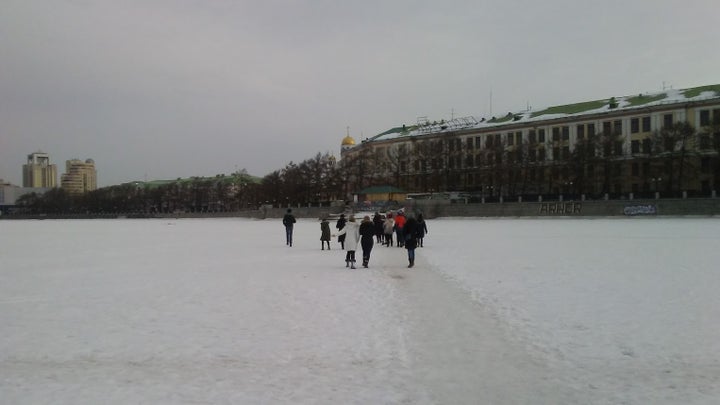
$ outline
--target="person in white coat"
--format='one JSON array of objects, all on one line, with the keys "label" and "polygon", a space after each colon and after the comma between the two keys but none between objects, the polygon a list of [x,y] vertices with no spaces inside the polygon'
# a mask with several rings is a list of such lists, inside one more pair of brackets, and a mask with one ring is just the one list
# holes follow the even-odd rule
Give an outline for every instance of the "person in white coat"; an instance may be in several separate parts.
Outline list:
[{"label": "person in white coat", "polygon": [[384,232],[385,234],[384,245],[389,247],[393,245],[393,237],[394,227],[395,223],[393,218],[392,213],[388,213],[385,220],[383,224]]},{"label": "person in white coat", "polygon": [[359,231],[359,225],[356,221],[354,215],[350,215],[348,221],[343,229],[338,234],[338,236],[345,235],[346,259],[346,267],[350,267],[351,269],[355,269],[355,253],[360,238]]}]

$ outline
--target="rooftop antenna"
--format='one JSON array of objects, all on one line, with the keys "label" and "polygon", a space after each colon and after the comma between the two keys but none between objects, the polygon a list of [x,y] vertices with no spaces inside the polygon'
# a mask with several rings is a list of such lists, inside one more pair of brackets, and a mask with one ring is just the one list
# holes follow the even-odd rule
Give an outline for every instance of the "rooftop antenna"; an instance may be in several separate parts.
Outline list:
[{"label": "rooftop antenna", "polygon": [[489,115],[492,116],[492,90],[491,88],[489,98],[490,106],[490,110]]},{"label": "rooftop antenna", "polygon": [[451,120],[454,120],[454,108],[451,108]]}]

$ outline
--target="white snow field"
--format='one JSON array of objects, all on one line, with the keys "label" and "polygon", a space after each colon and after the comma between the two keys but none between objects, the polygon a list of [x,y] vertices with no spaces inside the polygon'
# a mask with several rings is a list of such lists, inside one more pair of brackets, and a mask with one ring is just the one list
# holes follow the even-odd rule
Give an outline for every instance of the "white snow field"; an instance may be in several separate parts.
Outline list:
[{"label": "white snow field", "polygon": [[417,250],[416,268],[408,269],[405,249],[374,246],[369,269],[346,270],[343,253],[334,238],[331,251],[320,251],[320,222],[301,218],[296,226],[294,247],[286,247],[281,220],[226,219],[0,221],[0,404],[718,404],[720,396],[720,219],[708,218],[560,219],[430,219],[424,247]]}]

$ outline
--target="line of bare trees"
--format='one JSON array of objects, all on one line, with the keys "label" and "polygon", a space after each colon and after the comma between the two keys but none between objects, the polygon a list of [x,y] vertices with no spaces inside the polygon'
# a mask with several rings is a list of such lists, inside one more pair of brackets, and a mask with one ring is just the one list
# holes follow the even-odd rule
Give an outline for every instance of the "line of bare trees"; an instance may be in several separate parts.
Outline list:
[{"label": "line of bare trees", "polygon": [[720,182],[720,116],[699,131],[687,122],[677,122],[656,131],[643,140],[631,140],[627,144],[618,127],[608,126],[598,133],[589,133],[577,139],[571,148],[568,137],[561,133],[545,141],[535,137],[512,136],[512,140],[500,134],[484,137],[482,146],[473,138],[463,140],[452,132],[430,140],[419,137],[408,138],[408,142],[365,147],[344,161],[352,189],[359,190],[368,186],[384,184],[394,185],[407,191],[421,193],[449,191],[463,191],[492,200],[499,197],[512,198],[520,196],[557,195],[563,194],[570,197],[584,195],[588,198],[617,197],[633,192],[639,197],[661,191],[664,197],[679,196],[684,190],[691,194],[706,195]]},{"label": "line of bare trees", "polygon": [[43,194],[32,193],[19,197],[16,211],[33,214],[45,213],[52,214],[150,213],[197,212],[222,212],[255,209],[265,204],[278,206],[319,205],[345,198],[342,172],[331,155],[318,153],[315,157],[298,163],[289,162],[286,166],[259,179],[249,175],[245,169],[229,175],[218,175],[214,177],[196,177],[166,182],[162,184],[137,182],[101,188],[82,195],[68,194],[63,188],[55,188]]}]

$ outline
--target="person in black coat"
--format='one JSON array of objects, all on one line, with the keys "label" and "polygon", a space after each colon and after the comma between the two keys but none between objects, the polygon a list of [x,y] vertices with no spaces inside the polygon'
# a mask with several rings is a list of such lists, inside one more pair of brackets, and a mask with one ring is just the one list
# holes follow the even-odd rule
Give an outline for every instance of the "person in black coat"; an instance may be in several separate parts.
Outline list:
[{"label": "person in black coat", "polygon": [[417,220],[413,216],[409,216],[407,220],[403,229],[403,234],[405,241],[404,247],[407,249],[408,255],[408,259],[409,263],[408,268],[412,268],[414,266],[415,256],[415,250],[417,246],[417,238],[419,227]]},{"label": "person in black coat", "polygon": [[417,218],[418,226],[417,238],[419,247],[423,247],[424,236],[428,233],[426,222],[424,219],[422,214],[418,214]]},{"label": "person in black coat", "polygon": [[375,232],[375,225],[371,220],[369,216],[365,216],[362,221],[359,230],[360,235],[361,239],[361,243],[363,254],[363,267],[368,268],[369,260],[372,248],[373,248]]},{"label": "person in black coat", "polygon": [[[340,232],[345,226],[347,221],[345,218],[344,214],[341,214],[339,219],[338,219],[336,223],[336,227]],[[343,233],[342,233],[338,235],[338,241],[341,245],[341,250],[345,248],[344,244],[346,237],[347,236]]]},{"label": "person in black coat", "polygon": [[292,248],[292,243],[293,227],[296,222],[296,220],[292,213],[292,209],[288,208],[286,213],[283,218],[283,223],[285,227],[286,231],[286,244]]},{"label": "person in black coat", "polygon": [[375,214],[373,218],[373,222],[375,231],[376,241],[379,244],[383,242],[384,232],[383,224],[384,222],[384,218],[377,212],[375,212]]},{"label": "person in black coat", "polygon": [[321,221],[321,250],[324,250],[325,244],[326,242],[329,251],[330,249],[331,232],[330,228],[329,221],[325,218],[324,217]]}]

